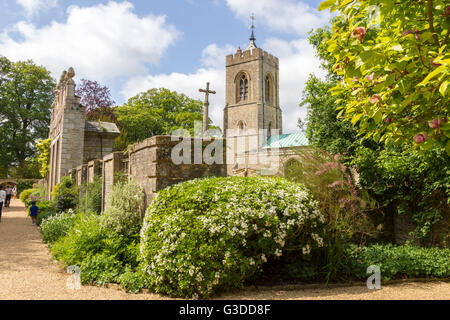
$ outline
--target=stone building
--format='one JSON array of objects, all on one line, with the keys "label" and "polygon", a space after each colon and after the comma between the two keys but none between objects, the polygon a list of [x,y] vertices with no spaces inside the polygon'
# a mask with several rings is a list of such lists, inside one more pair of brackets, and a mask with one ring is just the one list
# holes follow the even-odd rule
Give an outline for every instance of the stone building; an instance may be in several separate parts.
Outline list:
[{"label": "stone building", "polygon": [[224,111],[223,130],[227,142],[228,168],[228,175],[235,175],[256,173],[261,174],[282,174],[284,164],[289,162],[303,148],[308,146],[308,142],[304,133],[283,134],[282,123],[282,111],[280,106],[279,85],[279,59],[271,54],[257,47],[253,30],[248,47],[243,52],[239,47],[236,53],[226,56],[226,103]]},{"label": "stone building", "polygon": [[75,95],[75,83],[73,79],[75,75],[73,68],[69,68],[68,71],[63,72],[55,90],[55,98],[52,105],[52,109],[49,138],[51,139],[50,154],[50,166],[49,175],[47,181],[48,194],[50,194],[52,189],[68,171],[92,160],[100,158],[114,151],[114,140],[120,133],[116,125],[112,123],[85,121],[85,108],[80,103],[80,97]]}]

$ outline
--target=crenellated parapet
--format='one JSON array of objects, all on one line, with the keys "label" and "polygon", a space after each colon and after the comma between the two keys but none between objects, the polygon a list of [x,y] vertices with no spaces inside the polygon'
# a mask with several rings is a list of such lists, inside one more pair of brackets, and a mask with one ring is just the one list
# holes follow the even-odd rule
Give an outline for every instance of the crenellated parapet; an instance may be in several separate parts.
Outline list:
[{"label": "crenellated parapet", "polygon": [[271,54],[265,51],[260,48],[254,48],[250,50],[241,51],[239,48],[235,54],[231,54],[226,56],[226,66],[230,66],[238,64],[245,63],[255,60],[259,60],[263,59],[268,62],[278,65],[279,59]]}]

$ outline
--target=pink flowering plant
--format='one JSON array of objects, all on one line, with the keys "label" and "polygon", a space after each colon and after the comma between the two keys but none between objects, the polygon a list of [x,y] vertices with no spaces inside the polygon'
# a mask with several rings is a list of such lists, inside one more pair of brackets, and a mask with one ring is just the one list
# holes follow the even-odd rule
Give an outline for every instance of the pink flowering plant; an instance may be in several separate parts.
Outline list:
[{"label": "pink flowering plant", "polygon": [[420,149],[429,150],[439,147],[450,155],[450,124],[448,120],[450,113],[449,87],[450,79],[450,54],[449,50],[450,10],[449,2],[445,0],[394,1],[390,0],[327,0],[320,3],[319,10],[329,9],[337,15],[333,18],[332,35],[326,42],[329,51],[336,60],[334,70],[341,80],[332,90],[333,95],[343,96],[337,102],[344,102],[338,117],[350,122],[357,127],[360,134],[377,142],[413,145]]},{"label": "pink flowering plant", "polygon": [[148,208],[141,231],[140,268],[146,275],[148,285],[154,292],[187,298],[205,298],[220,291],[241,288],[245,281],[255,279],[260,275],[266,262],[279,260],[286,252],[295,252],[299,255],[309,255],[311,250],[324,245],[322,231],[325,216],[318,210],[318,204],[312,197],[311,193],[302,185],[279,178],[253,177],[249,178],[238,177],[198,179],[175,185],[161,191]]}]

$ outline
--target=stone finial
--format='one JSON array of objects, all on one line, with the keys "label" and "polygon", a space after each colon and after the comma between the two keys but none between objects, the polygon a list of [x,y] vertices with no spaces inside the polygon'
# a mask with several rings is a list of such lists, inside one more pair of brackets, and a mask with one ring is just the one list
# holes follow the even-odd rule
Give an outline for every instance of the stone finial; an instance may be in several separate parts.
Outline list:
[{"label": "stone finial", "polygon": [[60,84],[64,82],[67,74],[67,71],[63,71],[60,78],[59,83]]},{"label": "stone finial", "polygon": [[240,54],[238,55],[242,54],[242,51],[240,47],[238,47],[236,54]]},{"label": "stone finial", "polygon": [[70,67],[67,72],[67,78],[70,79],[71,79],[75,76],[75,72],[73,68],[71,67]]}]

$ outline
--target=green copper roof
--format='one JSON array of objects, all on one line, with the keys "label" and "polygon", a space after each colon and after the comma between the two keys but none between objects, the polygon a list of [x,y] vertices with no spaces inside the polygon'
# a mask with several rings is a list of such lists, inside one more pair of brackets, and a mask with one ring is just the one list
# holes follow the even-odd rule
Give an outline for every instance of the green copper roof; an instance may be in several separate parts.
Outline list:
[{"label": "green copper roof", "polygon": [[284,148],[304,146],[308,146],[309,144],[308,140],[305,133],[303,132],[297,132],[299,133],[288,134],[276,135],[269,138],[267,144],[262,148],[264,149],[279,148]]}]

